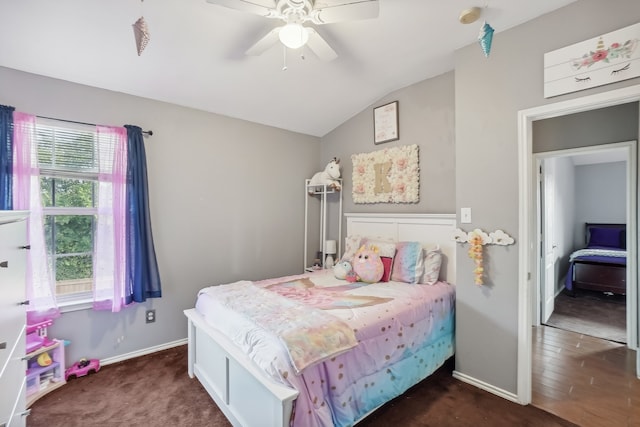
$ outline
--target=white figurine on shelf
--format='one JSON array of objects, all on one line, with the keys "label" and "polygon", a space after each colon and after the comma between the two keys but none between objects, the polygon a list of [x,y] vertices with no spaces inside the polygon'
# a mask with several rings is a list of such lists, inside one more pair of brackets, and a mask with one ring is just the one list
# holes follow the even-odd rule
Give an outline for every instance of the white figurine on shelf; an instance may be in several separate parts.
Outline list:
[{"label": "white figurine on shelf", "polygon": [[334,157],[327,165],[324,171],[316,173],[311,179],[308,186],[317,186],[326,185],[331,188],[338,191],[342,189],[341,188],[340,182],[336,180],[340,178],[340,160]]}]

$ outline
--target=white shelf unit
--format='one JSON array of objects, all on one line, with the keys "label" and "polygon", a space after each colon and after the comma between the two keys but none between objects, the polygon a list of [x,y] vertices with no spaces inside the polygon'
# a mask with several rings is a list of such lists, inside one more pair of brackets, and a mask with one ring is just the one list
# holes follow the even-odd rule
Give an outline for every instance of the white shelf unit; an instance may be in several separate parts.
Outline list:
[{"label": "white shelf unit", "polygon": [[[336,239],[337,247],[336,260],[340,259],[341,255],[342,233],[342,194],[341,190],[336,190],[328,185],[310,185],[310,179],[305,179],[305,221],[304,244],[304,271],[312,271],[308,257],[309,227],[309,198],[318,196],[320,203],[319,234],[319,252],[322,252],[321,267],[325,268],[326,255],[324,242],[328,239],[333,240],[333,238],[327,236],[327,208],[330,201],[337,198],[338,212],[337,216],[338,226],[338,234]],[[342,178],[337,180],[342,188]]]}]

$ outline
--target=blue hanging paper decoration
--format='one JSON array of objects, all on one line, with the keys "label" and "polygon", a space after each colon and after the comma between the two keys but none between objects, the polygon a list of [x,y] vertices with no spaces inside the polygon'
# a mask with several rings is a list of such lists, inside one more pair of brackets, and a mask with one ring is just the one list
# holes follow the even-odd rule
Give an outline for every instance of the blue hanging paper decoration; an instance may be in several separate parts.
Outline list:
[{"label": "blue hanging paper decoration", "polygon": [[494,29],[485,21],[481,27],[478,39],[480,45],[485,57],[489,57],[489,53],[490,54]]}]

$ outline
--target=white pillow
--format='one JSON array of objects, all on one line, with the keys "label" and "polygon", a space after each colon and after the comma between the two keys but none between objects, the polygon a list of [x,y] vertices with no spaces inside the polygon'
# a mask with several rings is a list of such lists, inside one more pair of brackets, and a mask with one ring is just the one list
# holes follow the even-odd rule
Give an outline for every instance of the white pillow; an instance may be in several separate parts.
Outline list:
[{"label": "white pillow", "polygon": [[437,247],[429,250],[424,249],[424,271],[422,280],[418,283],[422,284],[433,285],[438,281],[439,277],[440,269],[442,261],[442,254],[438,245]]},{"label": "white pillow", "polygon": [[[382,237],[378,236],[374,237],[355,235],[351,236],[347,236],[345,239],[345,246],[343,255],[340,261],[347,261],[352,263],[356,252],[366,241],[375,242],[385,242],[392,243],[395,241],[391,238],[387,237]],[[391,257],[394,255],[390,255]]]},{"label": "white pillow", "polygon": [[347,261],[353,265],[353,258],[356,252],[361,245],[362,236],[356,235],[354,236],[347,236],[345,239],[345,246],[343,255],[340,262]]}]

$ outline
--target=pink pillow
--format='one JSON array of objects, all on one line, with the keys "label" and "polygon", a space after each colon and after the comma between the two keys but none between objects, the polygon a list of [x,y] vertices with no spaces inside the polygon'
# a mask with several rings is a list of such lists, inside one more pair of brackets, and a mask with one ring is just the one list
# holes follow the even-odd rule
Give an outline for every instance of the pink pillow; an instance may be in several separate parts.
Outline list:
[{"label": "pink pillow", "polygon": [[380,280],[380,282],[388,282],[390,279],[393,263],[393,258],[387,257],[383,257],[381,256],[380,258],[383,264],[384,269],[383,274]]}]

